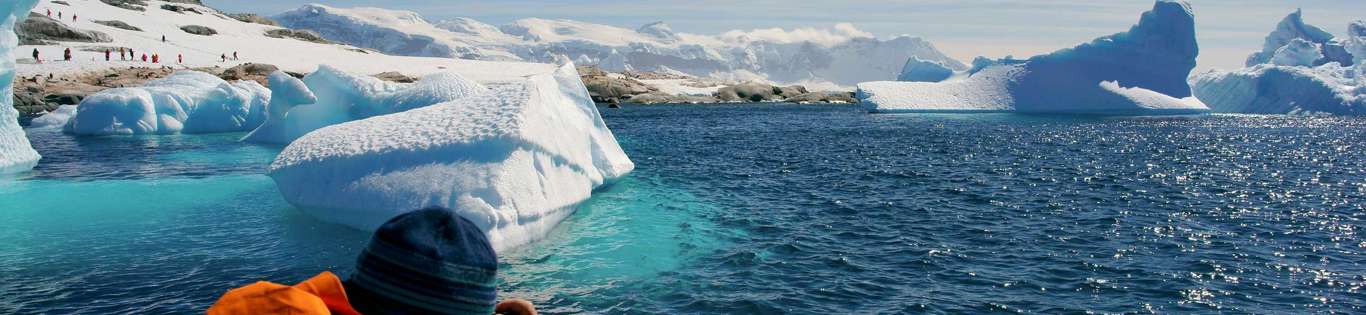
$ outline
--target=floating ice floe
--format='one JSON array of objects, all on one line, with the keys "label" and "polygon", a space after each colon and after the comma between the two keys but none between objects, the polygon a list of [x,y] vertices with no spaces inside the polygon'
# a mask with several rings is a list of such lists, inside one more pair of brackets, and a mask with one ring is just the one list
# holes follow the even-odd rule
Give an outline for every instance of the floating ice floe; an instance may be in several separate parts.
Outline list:
[{"label": "floating ice floe", "polygon": [[12,90],[15,73],[15,52],[18,42],[14,29],[15,24],[28,15],[28,11],[36,5],[37,0],[7,0],[0,3],[0,173],[9,173],[26,171],[33,168],[41,157],[32,147],[23,129],[19,126],[17,118],[19,113],[13,106],[13,94]]},{"label": "floating ice floe", "polygon": [[487,91],[482,85],[452,72],[446,72],[429,75],[414,83],[399,83],[384,81],[370,76],[351,74],[330,66],[323,65],[300,81],[282,73],[271,74],[272,92],[289,96],[270,104],[287,107],[270,111],[270,122],[264,125],[243,140],[251,142],[286,144],[312,131],[332,125],[382,115],[400,112],[458,99]]},{"label": "floating ice floe", "polygon": [[[310,132],[286,146],[268,170],[286,201],[323,220],[371,230],[397,214],[430,206],[446,206],[485,229],[498,250],[513,247],[542,237],[597,188],[626,174],[634,168],[601,118],[571,63],[552,73],[538,74],[519,81],[489,83],[479,91],[433,105],[332,125]],[[403,97],[384,97],[385,90],[354,90],[350,97],[386,101],[369,104],[384,108],[403,107]],[[321,104],[326,94],[315,91]]]},{"label": "floating ice floe", "polygon": [[116,88],[104,90],[83,99],[64,127],[66,133],[81,135],[116,135],[235,132],[252,130],[264,122],[271,91],[253,81],[242,81],[228,82],[208,73],[186,70],[177,72],[165,78],[150,81],[139,87]]},{"label": "floating ice floe", "polygon": [[1349,25],[1347,38],[1338,39],[1316,27],[1304,23],[1301,11],[1297,10],[1282,20],[1274,31],[1266,37],[1263,50],[1249,55],[1247,68],[1230,71],[1211,70],[1191,78],[1195,95],[1215,112],[1269,114],[1325,114],[1366,115],[1366,66],[1361,66],[1362,58],[1366,56],[1366,22],[1356,21]]},{"label": "floating ice floe", "polygon": [[973,112],[992,111],[1044,113],[1129,114],[1186,114],[1207,112],[1208,108],[1193,98],[1186,78],[1195,66],[1198,47],[1195,37],[1194,16],[1187,2],[1162,0],[1156,2],[1152,10],[1142,14],[1139,22],[1126,32],[1099,38],[1089,43],[1024,60],[976,60],[973,69],[940,82],[866,82],[858,85],[858,96],[872,112]]},{"label": "floating ice floe", "polygon": [[52,111],[45,114],[30,121],[29,128],[61,128],[65,126],[70,119],[75,113],[78,106],[74,105],[60,105],[59,107]]}]

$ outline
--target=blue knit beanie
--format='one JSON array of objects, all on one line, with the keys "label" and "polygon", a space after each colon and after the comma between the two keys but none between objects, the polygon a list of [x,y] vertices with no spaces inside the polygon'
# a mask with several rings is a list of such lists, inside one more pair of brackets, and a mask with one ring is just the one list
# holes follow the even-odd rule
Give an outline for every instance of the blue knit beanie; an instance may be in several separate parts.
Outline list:
[{"label": "blue knit beanie", "polygon": [[495,286],[497,265],[495,252],[484,234],[475,224],[445,209],[430,208],[404,214],[392,219],[379,228],[364,251],[359,256],[355,272],[345,284],[347,294],[354,307],[363,314],[493,314],[496,300]]}]

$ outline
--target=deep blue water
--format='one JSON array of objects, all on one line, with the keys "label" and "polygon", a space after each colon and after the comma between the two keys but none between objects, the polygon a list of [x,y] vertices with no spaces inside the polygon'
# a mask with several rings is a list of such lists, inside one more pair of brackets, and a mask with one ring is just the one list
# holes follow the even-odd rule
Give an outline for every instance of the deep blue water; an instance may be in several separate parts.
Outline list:
[{"label": "deep blue water", "polygon": [[[545,240],[502,254],[502,296],[531,299],[548,313],[1321,313],[1366,313],[1366,236],[1361,235],[1366,215],[1366,118],[1221,116],[1111,118],[1008,115],[870,115],[848,106],[740,105],[734,106],[645,106],[602,110],[607,121],[638,169],[618,184],[599,192]],[[317,221],[284,203],[263,171],[278,148],[235,143],[241,135],[80,138],[31,129],[31,137],[45,158],[36,170],[0,183],[0,313],[199,313],[227,289],[261,279],[291,283],[328,269],[346,275],[368,234]]]}]

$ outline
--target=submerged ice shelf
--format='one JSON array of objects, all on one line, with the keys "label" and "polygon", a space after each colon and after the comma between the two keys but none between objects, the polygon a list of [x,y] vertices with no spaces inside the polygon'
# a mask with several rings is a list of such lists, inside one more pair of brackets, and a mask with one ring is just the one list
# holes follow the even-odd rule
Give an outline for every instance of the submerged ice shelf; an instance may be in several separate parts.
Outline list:
[{"label": "submerged ice shelf", "polygon": [[13,107],[12,90],[15,74],[15,57],[14,52],[18,44],[18,40],[14,32],[14,27],[17,22],[27,16],[27,12],[36,5],[37,0],[7,0],[0,4],[0,174],[25,171],[34,167],[40,158],[39,154],[34,150],[24,132],[18,124],[18,111]]},{"label": "submerged ice shelf", "polygon": [[430,206],[446,206],[487,230],[497,249],[510,248],[542,237],[597,188],[630,172],[634,167],[603,122],[571,63],[555,71],[518,81],[489,83],[487,89],[434,105],[324,127],[307,134],[285,147],[268,170],[288,202],[323,220],[371,230],[395,215]]},{"label": "submerged ice shelf", "polygon": [[904,77],[926,82],[869,82],[858,84],[858,96],[872,112],[927,112],[944,111],[959,112],[998,111],[1044,113],[1147,114],[1183,114],[1208,112],[1207,108],[1192,97],[1186,78],[1195,65],[1199,49],[1195,37],[1194,16],[1189,5],[1183,1],[1159,0],[1129,31],[1099,38],[1089,43],[1024,60],[979,60],[971,70],[951,76],[943,75],[943,70],[909,61]]}]

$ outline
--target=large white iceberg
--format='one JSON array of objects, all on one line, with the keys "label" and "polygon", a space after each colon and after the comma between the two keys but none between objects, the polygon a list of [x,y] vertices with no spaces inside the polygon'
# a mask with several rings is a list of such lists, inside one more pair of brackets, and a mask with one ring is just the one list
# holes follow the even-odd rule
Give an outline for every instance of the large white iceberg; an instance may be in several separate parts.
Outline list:
[{"label": "large white iceberg", "polygon": [[252,130],[264,122],[271,91],[253,81],[242,81],[228,82],[207,73],[186,70],[177,72],[165,78],[147,82],[143,86],[108,89],[89,96],[81,101],[74,114],[64,127],[64,132],[80,135],[116,135],[235,132]]},{"label": "large white iceberg", "polygon": [[487,90],[434,105],[324,127],[295,140],[282,151],[267,171],[288,202],[323,220],[371,230],[397,214],[430,206],[445,206],[483,227],[498,250],[513,247],[542,237],[597,188],[626,174],[634,167],[603,122],[571,63],[550,74],[535,75],[521,81],[488,83]]},{"label": "large white iceberg", "polygon": [[36,165],[41,156],[34,150],[17,120],[19,113],[13,106],[13,95],[12,90],[15,73],[15,56],[14,52],[19,42],[14,32],[14,25],[28,15],[28,11],[36,5],[37,0],[7,0],[0,4],[0,173],[11,173],[29,170]]},{"label": "large white iceberg", "polygon": [[1348,38],[1338,39],[1316,27],[1304,23],[1301,11],[1297,10],[1282,20],[1266,39],[1263,50],[1252,54],[1248,59],[1248,67],[1230,71],[1211,70],[1191,79],[1195,95],[1215,112],[1269,114],[1325,114],[1366,115],[1366,71],[1366,66],[1361,65],[1362,58],[1366,56],[1366,22],[1357,21],[1348,26]]},{"label": "large white iceberg", "polygon": [[341,123],[418,108],[458,99],[487,91],[482,85],[452,72],[446,72],[429,75],[414,83],[399,83],[384,81],[370,76],[351,74],[330,66],[323,65],[300,81],[281,73],[274,74],[269,78],[274,93],[283,93],[290,96],[271,104],[289,107],[271,111],[269,122],[244,139],[251,142],[287,144],[304,135],[320,128]]},{"label": "large white iceberg", "polygon": [[1195,37],[1194,16],[1188,4],[1182,1],[1161,0],[1156,2],[1152,10],[1142,14],[1139,22],[1126,32],[1099,38],[1089,43],[1024,60],[1005,59],[996,61],[976,60],[973,69],[941,82],[869,82],[858,84],[858,96],[869,109],[876,112],[1001,111],[1041,113],[1146,114],[1183,114],[1208,112],[1207,108],[1192,96],[1186,78],[1194,67],[1199,50]]}]

